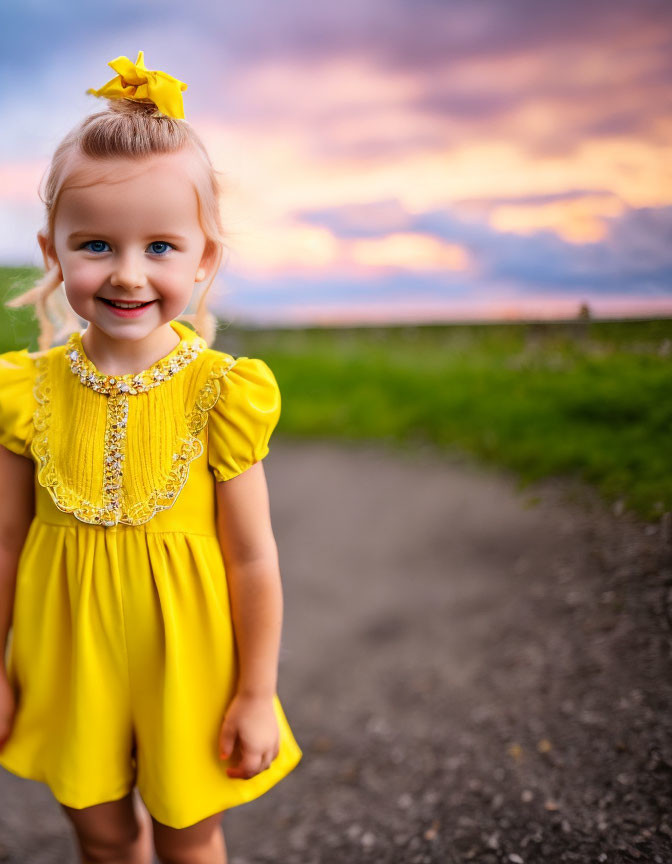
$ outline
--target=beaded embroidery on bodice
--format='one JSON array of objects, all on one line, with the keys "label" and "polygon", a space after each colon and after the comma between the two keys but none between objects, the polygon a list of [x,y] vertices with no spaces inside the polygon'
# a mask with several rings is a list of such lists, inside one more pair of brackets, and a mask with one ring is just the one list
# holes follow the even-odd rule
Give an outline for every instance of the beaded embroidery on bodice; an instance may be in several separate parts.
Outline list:
[{"label": "beaded embroidery on bodice", "polygon": [[83,346],[81,334],[73,331],[67,342],[66,351],[71,369],[83,384],[99,392],[109,395],[118,393],[132,395],[145,392],[161,384],[185,367],[207,347],[206,341],[199,336],[188,341],[182,337],[177,347],[167,355],[142,372],[122,375],[107,375],[99,371],[87,356]]},{"label": "beaded embroidery on bodice", "polygon": [[207,423],[208,413],[216,404],[221,392],[221,382],[237,361],[229,354],[214,362],[192,408],[183,419],[188,433],[176,442],[171,469],[161,482],[142,500],[129,501],[124,493],[123,482],[127,458],[127,427],[129,411],[129,396],[138,398],[171,379],[192,363],[207,346],[206,342],[182,324],[172,325],[181,337],[180,344],[166,356],[141,373],[112,376],[99,372],[84,352],[79,333],[72,333],[62,351],[79,383],[106,396],[105,426],[100,503],[93,502],[64,482],[53,460],[49,439],[52,405],[52,388],[49,379],[49,358],[45,354],[37,359],[35,433],[31,447],[38,465],[37,477],[40,484],[48,489],[57,507],[84,522],[109,527],[119,524],[140,525],[152,518],[157,512],[172,506],[188,478],[189,464],[203,452],[203,445],[198,435]]}]

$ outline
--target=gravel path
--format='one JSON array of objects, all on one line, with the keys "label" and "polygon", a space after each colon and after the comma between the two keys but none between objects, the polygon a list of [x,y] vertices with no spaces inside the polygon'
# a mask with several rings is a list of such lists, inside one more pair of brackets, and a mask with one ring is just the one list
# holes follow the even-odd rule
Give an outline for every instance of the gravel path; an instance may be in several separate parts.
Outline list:
[{"label": "gravel path", "polygon": [[[669,521],[649,526],[609,510],[584,488],[548,481],[520,492],[511,476],[428,452],[407,454],[362,445],[300,444],[277,440],[266,462],[285,590],[285,621],[280,661],[279,695],[305,757],[296,769],[269,793],[224,815],[230,864],[350,864],[354,862],[520,864],[567,862],[672,863],[672,680],[671,670],[672,534]],[[69,864],[77,861],[68,823],[46,787],[0,770],[0,861]]]}]

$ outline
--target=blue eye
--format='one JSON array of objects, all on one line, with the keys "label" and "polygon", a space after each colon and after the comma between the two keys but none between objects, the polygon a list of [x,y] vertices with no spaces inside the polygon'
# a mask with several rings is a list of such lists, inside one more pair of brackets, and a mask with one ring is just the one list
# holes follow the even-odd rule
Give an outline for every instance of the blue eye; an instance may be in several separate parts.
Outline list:
[{"label": "blue eye", "polygon": [[[80,248],[84,248],[103,245],[103,246],[107,245],[105,241],[89,241],[83,244]],[[94,249],[92,248],[88,251],[97,252],[101,252],[105,250],[98,248]]]},{"label": "blue eye", "polygon": [[[166,242],[162,241],[156,241],[151,244],[150,243],[150,248],[152,247],[159,246],[166,247],[166,251],[170,248],[174,248],[172,245]],[[163,253],[159,251],[160,252],[156,252],[156,250],[154,250],[156,255],[157,254],[162,255]]]}]

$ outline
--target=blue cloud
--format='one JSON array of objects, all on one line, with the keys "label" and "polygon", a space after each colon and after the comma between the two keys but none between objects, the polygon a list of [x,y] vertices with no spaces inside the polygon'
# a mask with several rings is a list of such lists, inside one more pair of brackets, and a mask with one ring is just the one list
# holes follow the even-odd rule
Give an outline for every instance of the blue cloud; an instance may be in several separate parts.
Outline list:
[{"label": "blue cloud", "polygon": [[399,231],[416,232],[465,247],[475,262],[479,280],[487,280],[493,283],[512,282],[526,290],[560,289],[604,292],[625,291],[649,293],[653,291],[672,294],[672,207],[628,209],[620,216],[609,219],[609,232],[603,241],[585,244],[569,243],[550,230],[541,230],[527,236],[499,231],[480,219],[467,219],[448,208],[411,216],[405,212],[398,201],[386,200],[363,205],[297,213],[307,224],[323,226],[341,238],[377,238]]}]

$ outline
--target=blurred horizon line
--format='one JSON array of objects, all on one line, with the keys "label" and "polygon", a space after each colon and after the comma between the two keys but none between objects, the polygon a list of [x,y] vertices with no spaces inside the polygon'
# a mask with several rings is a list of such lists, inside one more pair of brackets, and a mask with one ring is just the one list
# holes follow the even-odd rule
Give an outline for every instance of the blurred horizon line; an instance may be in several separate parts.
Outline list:
[{"label": "blurred horizon line", "polygon": [[554,303],[545,309],[538,304],[532,304],[526,309],[523,304],[489,304],[490,309],[477,309],[476,305],[463,307],[462,310],[438,308],[432,313],[427,310],[389,306],[380,309],[371,307],[359,308],[355,305],[349,308],[337,307],[280,309],[263,315],[253,314],[241,308],[236,315],[230,308],[225,315],[223,310],[212,308],[213,313],[235,326],[254,328],[281,328],[371,326],[434,326],[460,324],[486,324],[593,321],[635,321],[672,318],[672,298],[651,299],[648,303],[634,298],[624,298],[619,302],[569,301],[563,304]]}]

